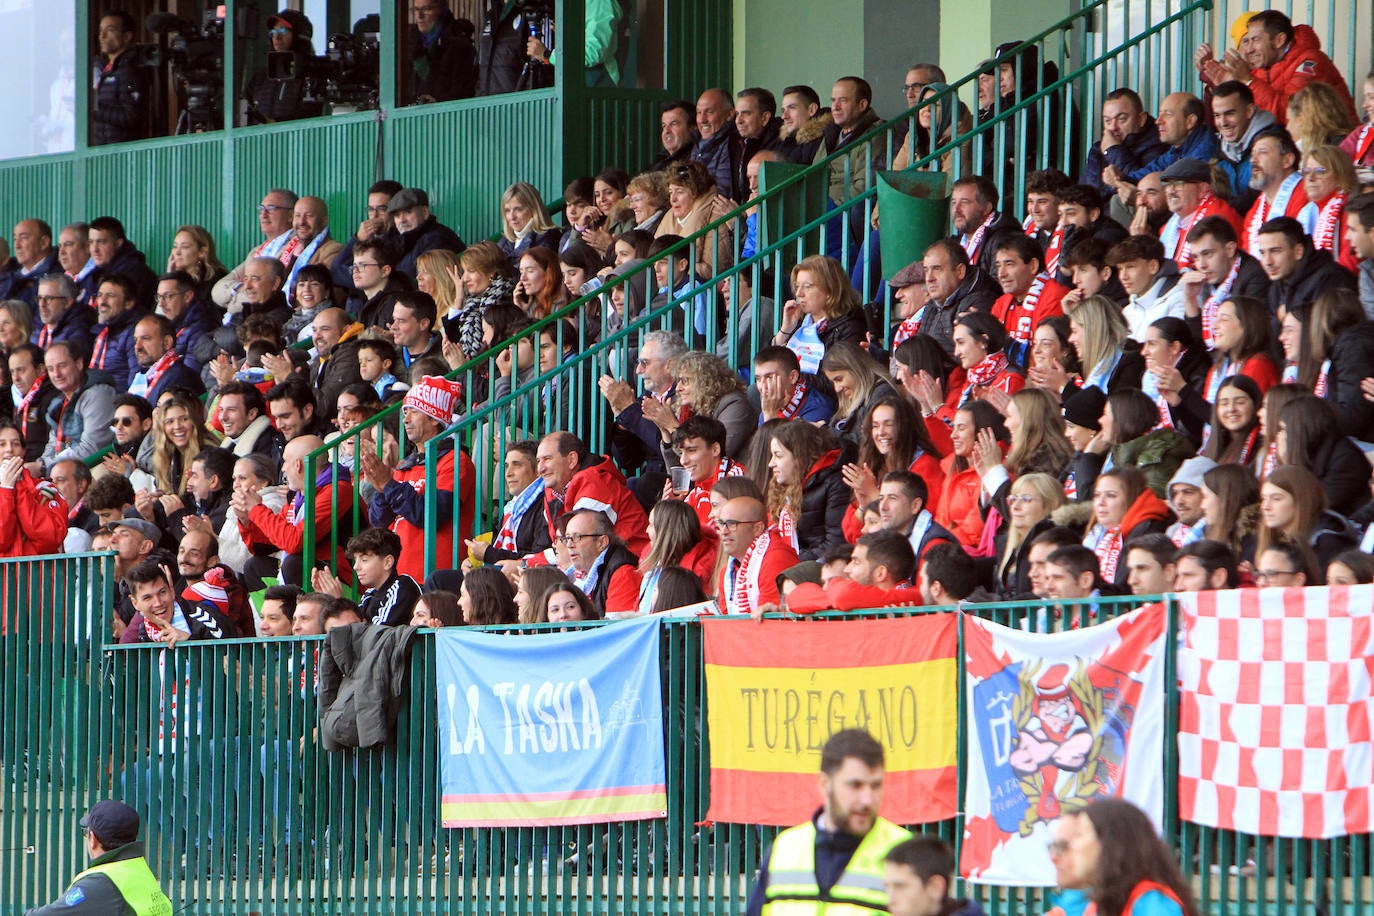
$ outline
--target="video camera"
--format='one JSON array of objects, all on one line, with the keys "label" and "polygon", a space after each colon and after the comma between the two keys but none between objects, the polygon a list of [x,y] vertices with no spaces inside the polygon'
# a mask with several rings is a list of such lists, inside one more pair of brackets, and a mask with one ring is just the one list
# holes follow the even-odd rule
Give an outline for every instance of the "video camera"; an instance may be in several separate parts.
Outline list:
[{"label": "video camera", "polygon": [[179,112],[175,134],[187,134],[219,129],[224,125],[222,74],[224,54],[225,20],[214,11],[207,9],[200,25],[167,12],[157,12],[146,17],[145,26],[149,32],[158,35],[170,61]]},{"label": "video camera", "polygon": [[311,57],[288,51],[267,53],[266,76],[273,80],[302,80],[304,85],[302,104],[319,104],[326,113],[338,113],[377,108],[379,99],[380,37],[379,16],[371,15],[359,20],[352,33],[336,33],[328,36],[325,54]]}]

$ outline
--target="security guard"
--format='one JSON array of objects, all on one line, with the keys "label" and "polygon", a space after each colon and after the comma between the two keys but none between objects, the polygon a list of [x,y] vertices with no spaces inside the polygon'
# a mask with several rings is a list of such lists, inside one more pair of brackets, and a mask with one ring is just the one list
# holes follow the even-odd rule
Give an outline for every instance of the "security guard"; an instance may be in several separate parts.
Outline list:
[{"label": "security guard", "polygon": [[163,893],[144,856],[144,845],[137,840],[141,822],[136,811],[122,802],[105,800],[97,803],[80,822],[91,862],[89,867],[78,875],[60,899],[46,906],[30,910],[26,916],[75,916],[79,914],[100,914],[104,916],[171,916],[173,910],[170,901]]},{"label": "security guard", "polygon": [[892,847],[912,837],[908,831],[878,816],[882,797],[884,773],[884,750],[868,732],[851,728],[832,735],[822,750],[819,785],[824,805],[809,821],[779,833],[761,868],[746,911],[747,916],[871,916],[876,911],[887,911],[888,899],[884,884],[884,857]]}]

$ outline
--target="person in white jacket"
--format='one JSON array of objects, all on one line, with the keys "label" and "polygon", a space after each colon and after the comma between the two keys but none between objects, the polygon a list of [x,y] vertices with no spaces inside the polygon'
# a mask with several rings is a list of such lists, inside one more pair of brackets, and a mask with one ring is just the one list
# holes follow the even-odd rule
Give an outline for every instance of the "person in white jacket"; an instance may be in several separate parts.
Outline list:
[{"label": "person in white jacket", "polygon": [[1113,246],[1107,256],[1108,263],[1115,268],[1119,279],[1129,295],[1129,300],[1122,312],[1129,325],[1131,339],[1142,343],[1147,328],[1156,320],[1166,317],[1185,318],[1184,290],[1177,265],[1166,257],[1162,243],[1153,236],[1133,235]]}]

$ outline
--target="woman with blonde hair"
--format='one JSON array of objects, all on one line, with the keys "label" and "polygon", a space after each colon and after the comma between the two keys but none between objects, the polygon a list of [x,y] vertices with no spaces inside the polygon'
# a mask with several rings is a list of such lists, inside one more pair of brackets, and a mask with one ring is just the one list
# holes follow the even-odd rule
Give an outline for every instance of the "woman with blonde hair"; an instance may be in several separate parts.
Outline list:
[{"label": "woman with blonde hair", "polygon": [[188,491],[186,477],[194,459],[203,449],[215,446],[220,440],[205,427],[204,409],[200,399],[176,393],[163,396],[154,412],[154,422],[150,436],[151,452],[146,463],[141,460],[139,465],[153,476],[161,493],[179,495]]},{"label": "woman with blonde hair", "polygon": [[843,340],[860,345],[866,339],[868,328],[858,295],[842,265],[834,259],[823,255],[815,255],[803,259],[790,271],[794,298],[784,303],[779,331],[773,338],[773,344],[787,347],[797,354],[802,372],[813,375],[819,372],[821,361],[828,347]]},{"label": "woman with blonde hair", "polygon": [[757,425],[758,415],[748,401],[742,381],[726,362],[716,355],[700,351],[688,351],[675,358],[673,366],[676,378],[674,404],[672,408],[653,399],[645,399],[645,416],[659,428],[665,453],[671,452],[670,442],[681,420],[690,415],[712,416],[726,427],[727,437],[724,456],[738,461]]},{"label": "woman with blonde hair", "polygon": [[1064,471],[1076,451],[1065,435],[1065,421],[1059,405],[1050,394],[1040,389],[1026,388],[1012,395],[1005,411],[1005,425],[1011,437],[1011,444],[1003,465],[1012,476],[1036,473],[1046,474],[1057,479]]},{"label": "woman with blonde hair", "polygon": [[198,225],[182,225],[176,230],[167,262],[167,272],[183,271],[190,275],[196,286],[196,298],[208,302],[213,284],[227,274],[228,270],[217,258],[214,240],[207,229]]},{"label": "woman with blonde hair", "polygon": [[432,249],[418,255],[416,261],[416,285],[418,290],[431,296],[435,301],[439,315],[443,316],[456,309],[460,302],[460,255],[447,249]]},{"label": "woman with blonde hair", "polygon": [[[721,219],[735,208],[735,203],[718,192],[716,181],[704,164],[696,161],[684,161],[668,165],[666,174],[669,209],[655,229],[655,237],[675,235],[687,238]],[[702,279],[709,279],[734,264],[734,222],[728,222],[700,235],[695,244],[695,274]]]},{"label": "woman with blonde hair", "polygon": [[1009,511],[1007,523],[996,536],[997,577],[1002,596],[1008,599],[1024,597],[1031,594],[1029,545],[1043,531],[1055,525],[1050,515],[1066,502],[1063,487],[1054,476],[1038,472],[1023,475],[1012,481],[1006,501]]},{"label": "woman with blonde hair", "polygon": [[1349,154],[1337,146],[1325,145],[1309,150],[1304,156],[1301,169],[1304,190],[1310,202],[1299,213],[1298,220],[1310,230],[1314,249],[1329,251],[1340,264],[1353,272],[1359,272],[1359,259],[1348,243],[1346,236],[1345,209],[1350,196],[1358,192],[1358,181],[1354,165]]},{"label": "woman with blonde hair", "polygon": [[1350,157],[1357,168],[1366,169],[1374,167],[1374,71],[1370,71],[1366,75],[1362,84],[1362,94],[1360,107],[1364,114],[1364,121],[1358,125],[1338,144]]},{"label": "woman with blonde hair", "polygon": [[1103,296],[1091,296],[1081,301],[1069,311],[1070,343],[1079,355],[1083,374],[1083,387],[1096,387],[1108,394],[1128,388],[1139,388],[1144,368],[1144,361],[1137,351],[1125,352],[1123,345],[1129,336],[1129,327],[1120,308]]},{"label": "woman with blonde hair", "polygon": [[1352,122],[1344,98],[1332,86],[1312,79],[1290,97],[1287,106],[1287,129],[1301,152],[1305,154],[1321,146],[1340,143],[1355,126]]},{"label": "woman with blonde hair", "polygon": [[529,182],[518,182],[509,186],[502,195],[502,238],[496,243],[513,268],[517,266],[521,257],[529,248],[537,246],[557,250],[561,232],[553,225],[550,214],[537,189]]},{"label": "woman with blonde hair", "polygon": [[821,364],[821,372],[831,384],[835,392],[837,408],[829,424],[835,434],[858,445],[863,439],[866,431],[862,427],[862,421],[880,398],[895,393],[895,384],[886,370],[877,364],[868,353],[856,344],[843,340],[828,348]]}]

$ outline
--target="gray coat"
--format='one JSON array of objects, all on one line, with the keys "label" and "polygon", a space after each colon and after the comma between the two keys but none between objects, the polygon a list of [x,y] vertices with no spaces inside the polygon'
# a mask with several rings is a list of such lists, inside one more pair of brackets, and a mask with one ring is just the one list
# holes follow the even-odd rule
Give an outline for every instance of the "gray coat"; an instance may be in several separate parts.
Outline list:
[{"label": "gray coat", "polygon": [[325,651],[320,655],[319,732],[323,748],[332,751],[348,747],[365,748],[385,743],[392,738],[396,718],[404,694],[410,645],[418,629],[408,626],[392,627],[352,624],[333,628],[325,637]]}]

